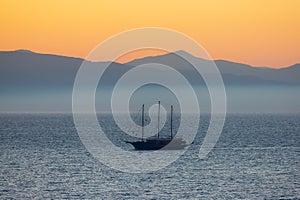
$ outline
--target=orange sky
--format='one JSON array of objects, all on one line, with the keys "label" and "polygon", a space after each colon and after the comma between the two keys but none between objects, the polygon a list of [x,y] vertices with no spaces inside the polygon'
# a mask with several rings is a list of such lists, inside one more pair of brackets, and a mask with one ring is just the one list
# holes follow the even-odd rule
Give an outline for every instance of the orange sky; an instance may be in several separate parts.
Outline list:
[{"label": "orange sky", "polygon": [[179,31],[193,38],[205,48],[214,59],[223,59],[250,64],[256,66],[283,67],[300,62],[300,0],[212,0],[202,1],[153,0],[149,1],[135,0],[118,1],[114,0],[104,2],[97,0],[79,1],[55,0],[49,1],[27,0],[0,0],[0,21],[1,25],[0,38],[0,50],[28,49],[37,52],[58,54],[79,57],[84,57],[100,42],[117,33],[130,29],[148,26],[163,27]]}]

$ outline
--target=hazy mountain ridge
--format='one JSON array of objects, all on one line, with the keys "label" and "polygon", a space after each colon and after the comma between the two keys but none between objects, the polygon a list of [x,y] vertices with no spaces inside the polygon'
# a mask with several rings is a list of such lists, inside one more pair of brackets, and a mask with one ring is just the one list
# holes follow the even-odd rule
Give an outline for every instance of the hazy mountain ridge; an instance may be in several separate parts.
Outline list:
[{"label": "hazy mountain ridge", "polygon": [[[0,52],[0,85],[8,89],[9,86],[24,87],[28,86],[33,87],[63,87],[72,87],[77,71],[84,60],[80,58],[69,57],[49,54],[42,54],[36,53],[26,50],[18,50],[16,51],[4,51]],[[286,68],[277,69],[253,67],[249,65],[221,60],[216,60],[215,63],[218,67],[222,75],[225,85],[257,85],[261,84],[272,85],[285,84],[300,85],[300,64],[296,64]],[[107,84],[113,84],[125,72],[134,66],[149,63],[159,63],[171,66],[176,69],[190,80],[192,84],[204,84],[202,77],[196,72],[187,61],[179,57],[173,53],[157,56],[152,56],[134,60],[125,64],[113,63],[108,71],[110,76],[105,78],[104,82]],[[185,52],[180,51],[199,64],[210,61],[195,57]],[[104,66],[106,62],[91,62],[92,65]]]},{"label": "hazy mountain ridge", "polygon": [[[26,50],[17,50],[19,51],[0,52],[0,85],[13,86],[22,86],[24,84],[33,87],[47,86],[48,87],[71,87],[75,79],[77,71],[84,60],[80,58],[69,57],[49,54],[42,54],[36,53]],[[106,62],[96,63],[90,62],[91,65],[104,65]],[[119,67],[122,65],[117,63],[112,63],[112,67],[115,65]]]},{"label": "hazy mountain ridge", "polygon": [[[225,83],[231,84],[235,84],[238,82],[232,81],[224,76],[225,74],[233,76],[238,76],[233,79],[235,80],[243,76],[248,79],[253,76],[253,84],[258,84],[260,83],[255,81],[259,80],[263,80],[262,83],[267,83],[271,84],[273,82],[276,84],[280,83],[285,84],[300,84],[300,64],[295,64],[291,66],[285,68],[277,69],[263,67],[255,67],[245,64],[237,63],[224,60],[216,60],[214,61],[223,76]],[[147,57],[139,59],[127,63],[125,64],[135,66],[148,63],[159,63],[172,66],[178,70],[183,69],[185,65],[191,65],[184,61],[174,54],[171,53],[163,55],[154,57]],[[210,61],[200,58],[195,57],[185,52],[184,51],[185,56],[189,56],[189,59],[193,59],[197,63],[202,64],[200,63],[210,62]]]},{"label": "hazy mountain ridge", "polygon": [[[50,112],[63,111],[70,112],[72,109],[72,89],[77,72],[84,59],[48,54],[40,54],[24,50],[18,51],[0,52],[0,111],[52,111]],[[220,71],[226,86],[228,108],[229,112],[299,112],[299,108],[300,64],[296,64],[286,68],[279,69],[261,68],[257,68],[242,64],[219,60],[215,61]],[[184,60],[171,53],[166,55],[141,58],[125,64],[113,63],[111,65],[105,73],[107,73],[101,81],[101,85],[106,86],[102,93],[97,91],[97,105],[101,107],[105,110],[110,107],[110,97],[112,89],[117,80],[126,72],[136,65],[147,63],[159,63],[169,65],[173,67],[187,77],[196,90],[196,94],[199,99],[203,110],[209,112],[210,104],[210,97],[205,87],[199,89],[198,84],[204,85],[202,77]],[[165,91],[160,91],[155,88],[148,87],[141,97],[141,101],[137,103],[136,107],[140,106],[141,102],[146,103],[146,100],[150,101],[152,97],[165,97]],[[92,66],[104,67],[108,62],[92,62],[87,61]],[[187,54],[196,62],[202,63],[209,61]]]}]

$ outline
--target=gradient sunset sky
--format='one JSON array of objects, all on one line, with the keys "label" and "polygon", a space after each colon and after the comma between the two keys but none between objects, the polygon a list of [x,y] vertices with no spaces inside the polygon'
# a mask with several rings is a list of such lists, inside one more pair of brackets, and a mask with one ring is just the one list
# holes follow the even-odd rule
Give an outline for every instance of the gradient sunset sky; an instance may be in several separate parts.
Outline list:
[{"label": "gradient sunset sky", "polygon": [[278,68],[300,63],[300,0],[226,0],[196,1],[188,0],[184,1],[168,0],[161,1],[157,0],[147,1],[136,0],[118,1],[101,1],[97,0],[79,1],[56,0],[52,1],[19,0],[0,0],[0,19],[1,23],[0,40],[0,50],[28,49],[37,52],[65,55],[84,58],[97,45],[114,34],[131,29],[145,27],[160,27],[172,29],[183,33],[193,38],[206,49],[213,59],[223,59],[258,66],[265,66]]}]

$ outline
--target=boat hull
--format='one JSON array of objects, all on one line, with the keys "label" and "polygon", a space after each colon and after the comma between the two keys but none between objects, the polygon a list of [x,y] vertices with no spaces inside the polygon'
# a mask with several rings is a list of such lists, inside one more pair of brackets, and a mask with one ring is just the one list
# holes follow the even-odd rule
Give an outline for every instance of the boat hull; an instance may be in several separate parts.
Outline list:
[{"label": "boat hull", "polygon": [[134,146],[135,149],[138,150],[157,150],[161,149],[170,150],[178,150],[183,149],[188,146],[183,140],[179,140],[173,139],[174,140],[169,139],[166,139],[162,140],[149,140],[133,142],[127,142]]}]

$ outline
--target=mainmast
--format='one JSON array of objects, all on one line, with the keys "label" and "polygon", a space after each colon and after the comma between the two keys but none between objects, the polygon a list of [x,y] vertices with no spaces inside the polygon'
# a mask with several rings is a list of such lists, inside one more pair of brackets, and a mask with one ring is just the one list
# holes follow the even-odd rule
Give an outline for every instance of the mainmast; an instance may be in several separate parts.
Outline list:
[{"label": "mainmast", "polygon": [[158,131],[157,135],[158,139],[159,137],[160,125],[159,127],[160,123],[160,101],[158,101]]},{"label": "mainmast", "polygon": [[171,133],[171,139],[173,139],[173,105],[171,105],[171,117],[170,121],[171,125],[171,131],[170,129]]},{"label": "mainmast", "polygon": [[144,140],[144,103],[142,106],[142,120],[141,118],[142,122],[142,140]]}]

